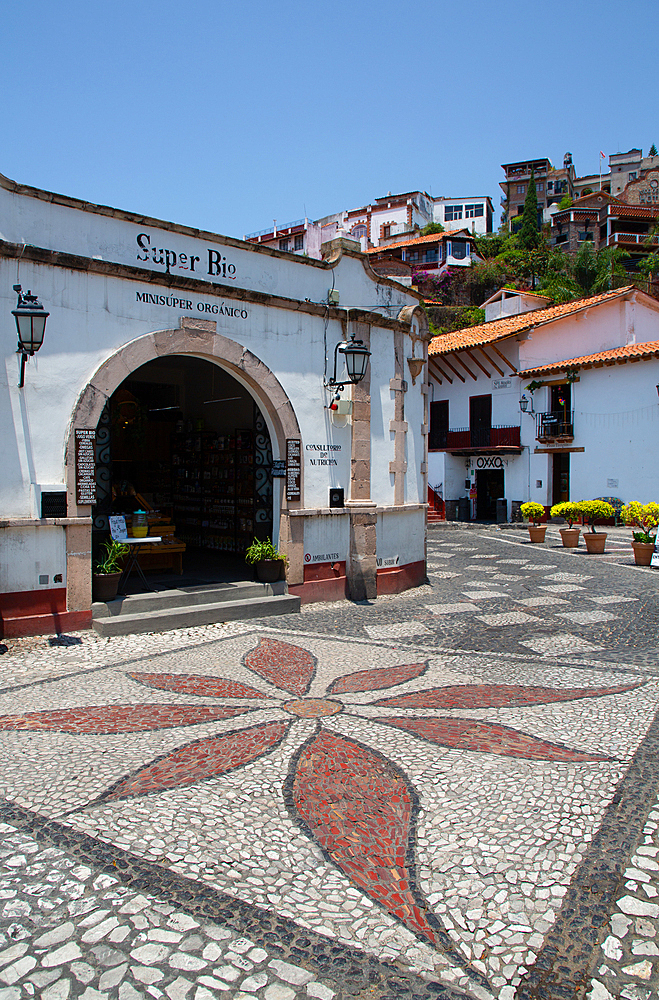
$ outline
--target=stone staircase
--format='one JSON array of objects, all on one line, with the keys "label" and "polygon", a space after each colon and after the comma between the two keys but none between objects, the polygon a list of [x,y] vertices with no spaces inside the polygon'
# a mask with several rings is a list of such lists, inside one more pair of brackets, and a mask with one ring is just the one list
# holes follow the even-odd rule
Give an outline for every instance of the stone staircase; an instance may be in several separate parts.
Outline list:
[{"label": "stone staircase", "polygon": [[105,637],[150,632],[157,632],[229,621],[264,617],[299,612],[300,598],[288,594],[285,581],[268,584],[245,581],[238,581],[162,590],[156,592],[124,596],[105,603],[95,602],[92,606],[92,626],[96,632]]}]

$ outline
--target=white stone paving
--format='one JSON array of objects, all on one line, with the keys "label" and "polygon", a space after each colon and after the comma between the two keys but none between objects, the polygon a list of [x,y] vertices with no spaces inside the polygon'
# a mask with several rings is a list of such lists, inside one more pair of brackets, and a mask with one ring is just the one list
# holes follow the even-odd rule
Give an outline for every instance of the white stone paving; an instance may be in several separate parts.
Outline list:
[{"label": "white stone paving", "polygon": [[620,595],[615,595],[593,596],[587,595],[588,600],[601,605],[616,604],[631,602],[637,602],[640,598]]},{"label": "white stone paving", "polygon": [[466,597],[471,600],[482,599],[504,598],[507,596],[504,592],[492,590],[484,590],[472,591],[474,590],[466,591],[462,591]]},{"label": "white stone paving", "polygon": [[511,611],[503,613],[486,615],[477,615],[476,617],[491,627],[499,627],[531,623],[535,625],[544,624],[541,619],[518,611]]},{"label": "white stone paving", "polygon": [[534,596],[514,599],[516,603],[520,603],[530,607],[560,606],[569,605],[568,601],[552,595],[545,595],[541,596]]},{"label": "white stone paving", "polygon": [[579,636],[566,633],[553,633],[555,634],[519,641],[521,645],[541,654],[552,655],[565,655],[578,654],[586,652],[594,652],[605,648],[587,641]]},{"label": "white stone paving", "polygon": [[540,589],[549,593],[557,593],[557,594],[573,592],[581,592],[585,589],[580,585],[566,583],[566,584],[543,585],[539,585],[539,589]]},{"label": "white stone paving", "polygon": [[469,613],[473,613],[479,610],[478,606],[472,603],[464,602],[453,603],[426,605],[426,609],[437,615],[448,615]]},{"label": "white stone paving", "polygon": [[584,625],[593,624],[615,619],[619,616],[606,612],[595,610],[591,611],[557,612],[558,616],[574,623]]},{"label": "white stone paving", "polygon": [[364,626],[364,629],[371,638],[384,639],[429,634],[430,631],[428,627],[419,622],[400,622],[387,625],[369,626]]}]

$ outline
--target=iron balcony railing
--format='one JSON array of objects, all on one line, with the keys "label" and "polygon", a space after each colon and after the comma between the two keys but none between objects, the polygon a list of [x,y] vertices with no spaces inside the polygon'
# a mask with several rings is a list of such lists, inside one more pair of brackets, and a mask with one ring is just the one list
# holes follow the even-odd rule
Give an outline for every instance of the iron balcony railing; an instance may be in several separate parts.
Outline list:
[{"label": "iron balcony railing", "polygon": [[520,426],[501,425],[474,429],[466,428],[449,430],[446,436],[446,450],[467,449],[481,449],[507,447],[520,448]]},{"label": "iron balcony railing", "polygon": [[574,438],[573,415],[573,411],[562,410],[540,413],[536,414],[536,438],[540,441],[553,440],[559,438]]}]

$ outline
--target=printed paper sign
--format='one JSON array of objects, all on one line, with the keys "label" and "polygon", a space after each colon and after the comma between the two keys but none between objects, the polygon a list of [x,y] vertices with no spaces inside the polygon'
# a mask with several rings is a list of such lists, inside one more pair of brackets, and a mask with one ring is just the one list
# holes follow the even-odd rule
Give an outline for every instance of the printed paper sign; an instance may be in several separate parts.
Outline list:
[{"label": "printed paper sign", "polygon": [[125,517],[122,515],[111,515],[109,518],[110,533],[113,540],[118,541],[125,541],[127,538],[127,530]]}]

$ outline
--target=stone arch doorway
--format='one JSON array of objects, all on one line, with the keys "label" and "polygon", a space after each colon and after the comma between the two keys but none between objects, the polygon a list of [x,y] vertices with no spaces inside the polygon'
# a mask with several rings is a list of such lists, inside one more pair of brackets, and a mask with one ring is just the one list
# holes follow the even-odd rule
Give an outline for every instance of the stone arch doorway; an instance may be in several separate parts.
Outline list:
[{"label": "stone arch doorway", "polygon": [[[242,345],[216,333],[216,323],[202,320],[183,320],[180,329],[147,334],[122,347],[101,365],[81,394],[73,414],[67,446],[67,483],[69,510],[81,518],[90,517],[92,508],[76,506],[75,483],[75,429],[97,427],[111,397],[139,369],[147,370],[150,362],[160,363],[179,357],[187,361],[209,362],[225,378],[232,378],[240,390],[236,395],[251,398],[262,419],[271,446],[272,456],[276,459],[284,457],[286,438],[300,438],[299,425],[292,406],[277,378],[267,366]],[[86,548],[78,543],[78,550],[67,560],[70,596],[69,605],[89,606],[91,588],[90,543]],[[281,499],[276,488],[273,515],[273,534],[278,536]]]}]

